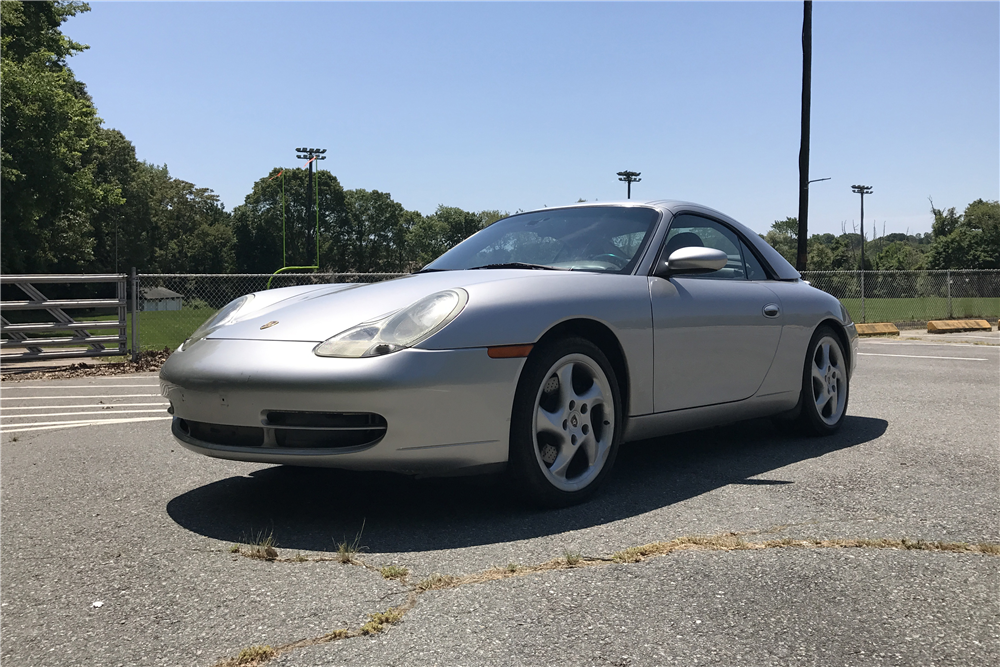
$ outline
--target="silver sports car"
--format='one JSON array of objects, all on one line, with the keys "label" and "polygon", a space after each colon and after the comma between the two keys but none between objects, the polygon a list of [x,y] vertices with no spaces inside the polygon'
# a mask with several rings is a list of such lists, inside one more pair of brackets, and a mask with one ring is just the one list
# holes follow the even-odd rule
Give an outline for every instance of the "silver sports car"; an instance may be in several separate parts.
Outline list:
[{"label": "silver sports car", "polygon": [[550,207],[508,217],[465,240],[415,274],[380,283],[310,285],[259,292],[235,299],[201,327],[170,357],[160,372],[162,394],[170,400],[173,434],[185,448],[208,456],[246,461],[420,474],[455,474],[506,468],[525,498],[546,506],[568,505],[591,496],[609,473],[621,443],[767,415],[820,436],[835,431],[844,419],[857,347],[856,328],[839,300],[805,283],[791,265],[747,227],[712,209],[676,200]]}]

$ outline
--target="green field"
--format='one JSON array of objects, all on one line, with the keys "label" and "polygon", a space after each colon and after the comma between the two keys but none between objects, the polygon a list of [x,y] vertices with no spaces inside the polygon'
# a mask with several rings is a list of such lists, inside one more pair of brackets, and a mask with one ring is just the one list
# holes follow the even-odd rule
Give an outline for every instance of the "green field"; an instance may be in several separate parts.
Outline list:
[{"label": "green field", "polygon": [[[165,347],[175,350],[191,333],[217,311],[211,308],[184,308],[178,311],[143,311],[139,313],[140,350],[161,350]],[[128,346],[131,347],[132,335],[132,319],[130,314],[126,316]],[[114,335],[117,330],[92,330],[91,333]],[[92,316],[79,319],[84,320],[107,320],[109,316]]]},{"label": "green field", "polygon": [[[937,319],[949,319],[948,300],[943,297],[919,297],[915,298],[866,298],[864,319],[862,317],[861,298],[840,299],[856,322],[921,322]],[[140,348],[144,350],[162,350],[165,346],[174,351],[199,326],[217,311],[208,307],[185,308],[179,311],[146,311],[140,313]],[[1000,317],[1000,298],[953,298],[951,318],[983,318],[994,320]],[[83,320],[106,320],[115,316],[102,315],[79,318]],[[131,314],[127,318],[127,339],[131,347]],[[92,330],[94,334],[114,334],[116,330]]]},{"label": "green field", "polygon": [[862,306],[860,298],[845,298],[841,300],[855,322],[889,322],[900,323],[916,321],[922,322],[930,320],[979,318],[994,319],[1000,317],[1000,298],[952,298],[951,303],[952,312],[949,317],[948,306],[948,299],[944,297],[918,297],[914,298],[866,298],[864,304],[864,319],[862,319]]}]

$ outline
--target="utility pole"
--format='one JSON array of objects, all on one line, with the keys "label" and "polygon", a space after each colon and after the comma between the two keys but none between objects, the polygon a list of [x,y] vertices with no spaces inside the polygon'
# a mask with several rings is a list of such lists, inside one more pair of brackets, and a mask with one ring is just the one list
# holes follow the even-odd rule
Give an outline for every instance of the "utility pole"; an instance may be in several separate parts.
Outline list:
[{"label": "utility pole", "polygon": [[[313,162],[319,160],[325,160],[326,149],[308,148],[296,148],[297,156],[298,159],[307,159],[309,167],[306,198],[307,200],[306,215],[307,224],[312,211],[313,199]],[[317,206],[317,249],[318,247],[318,204]]]},{"label": "utility pole", "polygon": [[865,271],[864,250],[865,242],[864,219],[864,196],[872,194],[873,190],[872,186],[862,185],[852,185],[852,191],[857,194],[861,194],[861,207],[860,211],[861,219],[860,227],[861,233],[861,250],[860,254],[861,260],[861,270]]},{"label": "utility pole", "polygon": [[802,73],[801,111],[801,128],[799,162],[799,204],[796,267],[800,272],[807,269],[808,201],[810,134],[811,81],[812,35],[812,0],[804,0],[802,39],[803,64]]},{"label": "utility pole", "polygon": [[630,199],[630,190],[632,182],[640,182],[642,179],[638,178],[641,172],[623,171],[616,174],[620,177],[618,180],[627,183],[627,198]]}]

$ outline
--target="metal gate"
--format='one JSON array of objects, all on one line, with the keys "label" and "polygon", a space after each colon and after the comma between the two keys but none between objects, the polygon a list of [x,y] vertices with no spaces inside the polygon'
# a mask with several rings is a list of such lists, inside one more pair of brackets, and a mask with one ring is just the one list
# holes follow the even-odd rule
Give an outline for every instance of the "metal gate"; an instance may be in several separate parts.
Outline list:
[{"label": "metal gate", "polygon": [[[0,302],[0,331],[4,336],[0,347],[4,352],[0,358],[5,363],[47,359],[128,355],[126,326],[127,284],[128,275],[124,274],[100,275],[0,275],[0,284],[17,286],[28,296],[29,300]],[[35,286],[44,283],[115,283],[116,297],[104,299],[49,299]],[[117,308],[117,319],[77,321],[64,311],[71,309],[92,309],[97,308]],[[10,311],[28,311],[45,310],[54,321],[9,322],[7,316]],[[117,335],[91,335],[90,330],[117,329]],[[24,348],[23,352],[7,353],[8,350]],[[45,334],[63,334],[71,331],[71,335],[46,336]],[[34,315],[31,319],[43,319]]]}]

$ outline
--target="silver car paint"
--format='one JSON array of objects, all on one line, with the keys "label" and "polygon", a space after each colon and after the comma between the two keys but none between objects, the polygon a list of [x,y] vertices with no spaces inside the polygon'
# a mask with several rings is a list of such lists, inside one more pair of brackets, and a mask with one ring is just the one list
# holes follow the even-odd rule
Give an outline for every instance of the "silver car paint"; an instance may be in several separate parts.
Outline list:
[{"label": "silver car paint", "polygon": [[[176,415],[173,433],[186,448],[207,455],[236,460],[406,472],[422,472],[462,468],[506,461],[513,393],[524,359],[491,359],[483,348],[446,351],[406,350],[381,357],[354,359],[316,357],[312,352],[314,344],[290,341],[202,340],[183,352],[175,352],[161,371],[161,391],[170,401]],[[267,411],[375,412],[389,423],[385,438],[369,448],[331,453],[327,451],[209,445],[179,431],[177,419],[229,425],[262,427]]]},{"label": "silver car paint", "polygon": [[[568,272],[517,270],[458,271],[422,274],[369,285],[314,286],[288,289],[291,298],[242,315],[239,320],[171,357],[161,370],[161,388],[175,409],[174,434],[187,448],[207,455],[240,460],[410,472],[444,472],[506,462],[513,396],[525,359],[491,359],[485,351],[488,346],[535,343],[558,323],[581,318],[602,324],[617,338],[627,361],[631,401],[625,439],[632,440],[790,410],[798,400],[806,347],[815,328],[824,320],[837,321],[848,335],[849,364],[855,366],[857,335],[837,300],[797,279],[799,274],[751,230],[712,209],[684,202],[620,203],[653,207],[663,214],[632,276]],[[717,288],[695,287],[696,277],[666,279],[648,276],[672,217],[679,212],[703,213],[732,225],[759,251],[782,280],[747,282],[747,291],[772,294],[782,313],[772,326],[755,324],[757,302],[732,323],[733,335],[699,337],[693,326],[713,308],[689,308],[684,325],[671,327],[670,308],[665,306],[655,315],[665,331],[654,328],[655,299],[667,299],[681,287],[710,292]],[[258,427],[266,410],[374,412],[386,417],[389,425],[384,439],[358,452],[223,447],[197,441],[176,428],[178,419]],[[311,353],[316,344],[348,328],[405,307],[432,292],[458,287],[469,292],[469,303],[457,319],[413,349],[364,360],[320,358]],[[700,358],[705,362],[698,401],[676,402],[686,380],[671,375],[693,373],[699,366],[688,361]],[[738,390],[713,400],[712,386],[737,386]],[[724,303],[719,302],[712,320],[725,329]],[[711,361],[722,343],[732,347]],[[280,324],[261,331],[261,325],[274,319]],[[741,341],[739,330],[755,342]],[[714,405],[691,404],[710,399]]]}]

